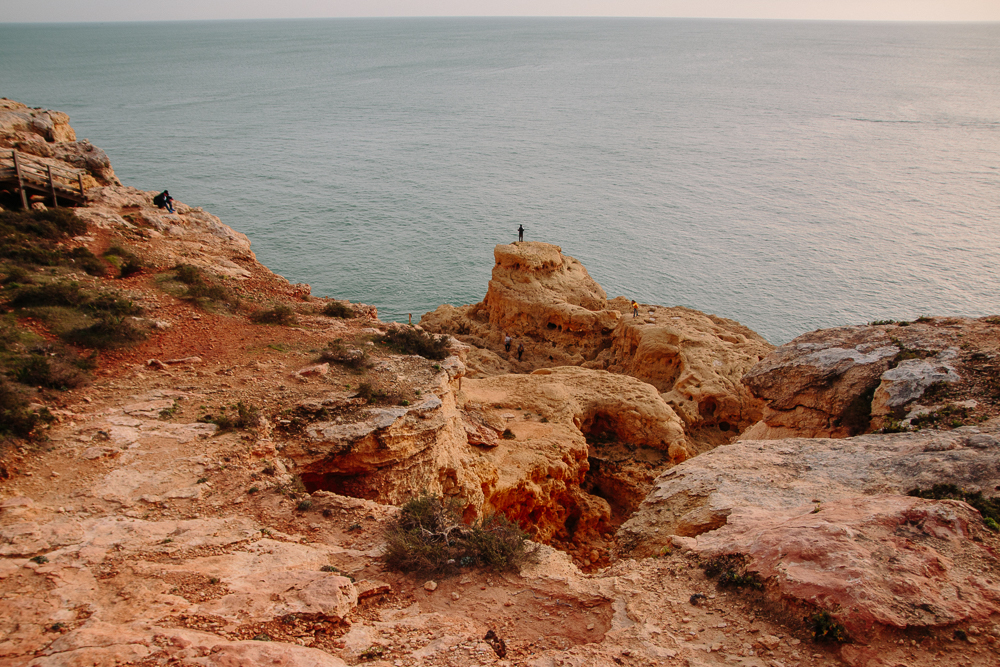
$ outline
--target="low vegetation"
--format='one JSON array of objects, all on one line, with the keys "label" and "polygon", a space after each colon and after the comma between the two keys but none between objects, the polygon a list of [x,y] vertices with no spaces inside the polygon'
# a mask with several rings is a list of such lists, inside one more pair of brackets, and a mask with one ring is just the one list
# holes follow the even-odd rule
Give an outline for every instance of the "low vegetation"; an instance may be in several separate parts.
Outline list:
[{"label": "low vegetation", "polygon": [[254,427],[259,421],[260,416],[258,407],[240,401],[228,410],[224,406],[219,408],[219,415],[207,414],[201,417],[199,421],[216,424],[221,431],[227,431],[241,429],[245,430]]},{"label": "low vegetation", "polygon": [[701,565],[707,577],[717,579],[718,586],[722,588],[750,588],[756,590],[763,589],[764,584],[759,574],[748,570],[746,557],[741,554],[724,554],[704,561]]},{"label": "low vegetation", "polygon": [[192,301],[205,310],[212,310],[223,305],[234,312],[241,306],[239,296],[216,277],[211,276],[202,269],[190,264],[177,264],[167,276],[167,280],[171,279],[184,286],[181,297]]},{"label": "low vegetation", "polygon": [[376,339],[377,343],[397,353],[412,355],[417,355],[434,360],[444,360],[448,355],[448,336],[435,336],[411,326],[405,326],[390,329]]},{"label": "low vegetation", "polygon": [[980,491],[968,492],[953,484],[936,484],[930,489],[924,489],[914,488],[908,492],[908,496],[938,500],[947,499],[963,501],[979,511],[983,518],[984,524],[987,528],[995,532],[1000,531],[1000,496],[990,497],[985,497]]},{"label": "low vegetation", "polygon": [[355,311],[351,308],[349,304],[333,301],[326,305],[321,312],[324,316],[337,318],[348,319],[356,317]]},{"label": "low vegetation", "polygon": [[533,556],[534,550],[529,547],[526,534],[503,516],[493,515],[471,525],[465,524],[460,518],[456,504],[425,493],[408,501],[386,529],[386,550],[383,560],[388,567],[398,571],[445,575],[457,573],[462,567],[479,567],[499,571],[516,571]]},{"label": "low vegetation", "polygon": [[120,278],[126,278],[141,272],[144,267],[143,261],[136,253],[119,245],[112,245],[108,250],[103,253],[104,257],[114,266],[118,269]]},{"label": "low vegetation", "polygon": [[263,309],[256,312],[251,315],[251,320],[256,323],[261,324],[272,324],[285,326],[289,326],[297,324],[298,320],[294,310],[290,307],[284,304],[280,304],[268,309]]},{"label": "low vegetation", "polygon": [[813,614],[808,620],[809,624],[813,632],[815,642],[830,642],[843,643],[849,640],[845,627],[841,624],[827,611],[823,611]]}]

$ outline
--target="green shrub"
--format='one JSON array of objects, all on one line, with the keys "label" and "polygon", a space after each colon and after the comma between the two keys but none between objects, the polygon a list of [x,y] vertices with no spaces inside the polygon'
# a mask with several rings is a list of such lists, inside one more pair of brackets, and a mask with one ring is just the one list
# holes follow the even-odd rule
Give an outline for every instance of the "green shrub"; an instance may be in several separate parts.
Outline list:
[{"label": "green shrub", "polygon": [[90,275],[97,276],[104,276],[107,272],[106,265],[88,249],[84,247],[78,247],[71,250],[68,255],[73,261],[73,263],[81,268]]},{"label": "green shrub", "polygon": [[425,493],[408,501],[386,528],[386,551],[383,558],[388,567],[404,572],[417,572],[427,574],[448,574],[456,572],[462,567],[482,567],[500,571],[517,571],[532,555],[534,551],[529,550],[526,534],[504,517],[493,515],[469,527],[460,518],[457,505]]},{"label": "green shrub", "polygon": [[444,360],[448,355],[448,341],[446,336],[434,336],[413,327],[399,327],[390,329],[383,335],[377,338],[376,342],[401,354],[417,355],[434,360]]},{"label": "green shrub", "polygon": [[516,435],[512,431],[512,430],[508,428],[503,431],[501,438],[511,440],[516,439]]},{"label": "green shrub", "polygon": [[845,627],[841,624],[827,611],[822,611],[813,614],[809,621],[814,636],[814,640],[818,642],[832,642],[843,643],[849,640]]},{"label": "green shrub", "polygon": [[40,413],[31,411],[28,407],[28,401],[23,393],[10,384],[4,377],[0,375],[0,435],[9,435],[22,438],[30,438],[38,426],[47,421],[51,421],[51,417],[46,409]]},{"label": "green shrub", "polygon": [[148,332],[129,319],[120,317],[108,316],[100,319],[92,325],[69,330],[62,335],[63,339],[71,343],[85,347],[101,349],[111,349],[129,346],[145,339]]},{"label": "green shrub", "polygon": [[252,321],[259,324],[273,324],[286,326],[290,326],[296,324],[298,320],[294,311],[291,307],[283,304],[279,304],[270,309],[262,310],[258,311],[251,316]]},{"label": "green shrub", "polygon": [[706,575],[710,578],[718,577],[718,586],[724,588],[751,588],[757,590],[761,590],[765,584],[758,573],[747,570],[747,560],[743,554],[724,554],[710,559],[702,563],[702,567]]},{"label": "green shrub", "polygon": [[347,319],[356,317],[356,313],[350,305],[335,301],[327,304],[321,312],[324,316]]},{"label": "green shrub", "polygon": [[178,264],[173,269],[175,279],[186,286],[183,297],[194,301],[203,306],[208,302],[226,304],[233,308],[238,307],[240,301],[238,295],[227,287],[220,283],[198,267],[188,264]]},{"label": "green shrub", "polygon": [[130,250],[118,245],[112,245],[103,255],[107,258],[119,268],[119,277],[125,278],[140,272],[144,267],[143,263],[140,257]]},{"label": "green shrub", "polygon": [[221,431],[226,431],[240,429],[247,429],[251,428],[257,424],[259,420],[259,409],[240,400],[236,405],[232,406],[236,414],[224,413],[218,416],[206,415],[200,420],[207,423],[215,423]]},{"label": "green shrub", "polygon": [[27,286],[16,289],[8,302],[11,307],[20,309],[36,307],[63,306],[73,308],[84,306],[91,300],[88,294],[80,288],[79,283],[59,281],[36,286]]},{"label": "green shrub", "polygon": [[924,489],[914,488],[908,492],[908,496],[937,500],[946,499],[961,500],[979,511],[987,528],[996,530],[990,526],[1000,526],[1000,496],[990,497],[984,497],[980,491],[967,492],[953,484],[936,484],[930,489]]},{"label": "green shrub", "polygon": [[77,387],[85,383],[87,378],[81,367],[86,364],[72,362],[71,357],[67,354],[48,353],[44,347],[38,353],[34,353],[17,360],[12,372],[12,377],[21,384],[64,390]]}]

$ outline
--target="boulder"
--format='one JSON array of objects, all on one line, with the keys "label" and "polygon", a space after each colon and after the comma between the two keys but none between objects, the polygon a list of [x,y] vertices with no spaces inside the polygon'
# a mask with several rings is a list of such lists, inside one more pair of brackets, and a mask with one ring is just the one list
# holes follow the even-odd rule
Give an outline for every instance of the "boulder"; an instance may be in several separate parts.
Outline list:
[{"label": "boulder", "polygon": [[[987,378],[996,372],[996,356],[1000,340],[1000,329],[991,318],[922,318],[918,322],[839,327],[809,332],[774,350],[743,377],[743,384],[766,403],[761,420],[741,435],[741,439],[751,440],[796,437],[846,437],[880,429],[894,420],[902,420],[932,388],[951,386],[944,394],[982,399],[983,384],[975,378]],[[929,399],[941,403],[942,396]]]},{"label": "boulder", "polygon": [[796,438],[777,441],[741,441],[706,452],[662,473],[636,513],[619,530],[620,541],[635,555],[650,555],[669,543],[670,535],[698,536],[726,525],[731,515],[740,508],[755,508],[765,513],[807,509],[859,495],[905,494],[914,489],[930,489],[936,484],[952,484],[971,492],[978,491],[991,495],[1000,484],[1000,430],[967,428],[947,432],[929,431],[880,435],[873,434],[843,439],[814,439]]},{"label": "boulder", "polygon": [[979,512],[962,502],[953,500],[934,501],[895,495],[853,496],[825,503],[814,509],[809,506],[778,511],[763,511],[755,507],[735,508],[724,528],[699,536],[695,550],[704,558],[733,554],[744,554],[748,571],[755,572],[768,583],[768,595],[787,604],[828,612],[853,639],[868,639],[881,628],[928,628],[982,623],[1000,611],[1000,590],[983,572],[996,569],[1000,561],[987,543],[998,543],[997,537],[985,530]]}]

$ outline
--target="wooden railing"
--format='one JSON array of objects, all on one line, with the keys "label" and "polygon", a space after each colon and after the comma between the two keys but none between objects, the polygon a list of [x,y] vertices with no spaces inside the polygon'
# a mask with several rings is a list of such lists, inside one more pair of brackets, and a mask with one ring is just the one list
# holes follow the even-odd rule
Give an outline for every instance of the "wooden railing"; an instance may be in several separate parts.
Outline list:
[{"label": "wooden railing", "polygon": [[15,184],[20,192],[23,206],[26,210],[29,206],[27,190],[33,190],[52,197],[53,206],[59,206],[59,198],[82,204],[85,200],[83,177],[86,171],[50,165],[33,156],[14,150],[0,151],[0,182],[4,183]]}]

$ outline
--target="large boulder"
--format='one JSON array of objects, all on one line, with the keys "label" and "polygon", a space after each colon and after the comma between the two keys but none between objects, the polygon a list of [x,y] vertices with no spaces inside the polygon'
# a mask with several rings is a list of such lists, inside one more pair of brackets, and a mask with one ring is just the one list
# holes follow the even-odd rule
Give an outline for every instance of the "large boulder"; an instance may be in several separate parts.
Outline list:
[{"label": "large boulder", "polygon": [[[990,404],[996,400],[989,377],[995,375],[1000,333],[996,318],[923,318],[916,322],[847,326],[809,332],[774,350],[746,374],[742,381],[753,394],[766,402],[761,420],[741,435],[741,439],[751,440],[796,437],[846,437],[876,430],[905,420],[904,427],[917,415],[938,409],[955,410],[954,404],[962,404],[966,410],[975,406],[969,400]],[[988,419],[988,410],[979,414]]]},{"label": "large boulder", "polygon": [[698,536],[726,525],[730,515],[740,508],[756,508],[765,512],[780,512],[819,505],[860,495],[883,494],[905,494],[914,489],[930,489],[936,484],[951,484],[971,492],[978,491],[991,495],[1000,484],[1000,429],[967,427],[949,432],[929,431],[880,435],[872,434],[844,439],[815,439],[797,438],[774,441],[740,441],[700,455],[662,473],[637,513],[620,529],[619,538],[635,555],[650,555],[669,542],[671,535]]},{"label": "large boulder", "polygon": [[695,550],[705,558],[736,554],[745,555],[747,568],[769,583],[768,594],[784,603],[827,612],[853,639],[868,639],[884,627],[893,629],[946,627],[961,624],[981,625],[1000,611],[1000,591],[985,572],[997,570],[1000,560],[993,552],[1000,540],[985,528],[978,512],[963,502],[952,500],[935,501],[896,495],[846,497],[814,508],[808,506],[780,511],[762,512],[755,508],[736,508],[725,527],[697,538]]}]

